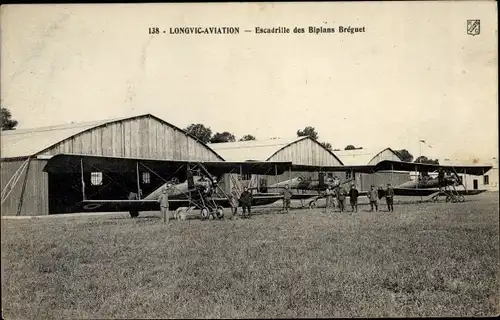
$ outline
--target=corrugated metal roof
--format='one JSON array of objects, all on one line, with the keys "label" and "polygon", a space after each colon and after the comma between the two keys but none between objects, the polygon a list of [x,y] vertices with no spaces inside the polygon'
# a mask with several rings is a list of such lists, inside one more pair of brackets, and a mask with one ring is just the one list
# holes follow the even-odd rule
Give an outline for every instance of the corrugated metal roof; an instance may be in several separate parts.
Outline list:
[{"label": "corrugated metal roof", "polygon": [[388,150],[395,154],[393,150],[389,148],[385,147],[386,148],[373,148],[365,149],[367,148],[350,150],[333,151],[340,159],[345,165],[365,165],[369,164],[371,160],[379,154],[386,150]]},{"label": "corrugated metal roof", "polygon": [[0,142],[1,146],[0,158],[15,158],[32,156],[74,135],[95,127],[108,123],[135,117],[119,118],[95,121],[68,124],[46,127],[27,129],[20,129],[4,131],[1,132],[1,138]]},{"label": "corrugated metal roof", "polygon": [[241,141],[237,142],[219,143],[210,144],[208,145],[227,161],[266,161],[275,153],[282,148],[288,145],[303,139],[307,139],[309,137],[295,137],[293,138],[282,138],[262,140]]}]

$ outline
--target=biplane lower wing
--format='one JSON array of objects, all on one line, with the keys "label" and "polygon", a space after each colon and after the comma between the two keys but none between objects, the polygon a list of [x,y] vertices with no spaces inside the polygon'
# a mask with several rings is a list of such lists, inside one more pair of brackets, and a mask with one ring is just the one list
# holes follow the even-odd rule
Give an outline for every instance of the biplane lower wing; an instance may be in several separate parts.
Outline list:
[{"label": "biplane lower wing", "polygon": [[[159,211],[159,206],[158,201],[154,200],[85,200],[77,204],[73,211],[76,212],[121,212],[137,210],[138,211]],[[189,200],[185,199],[180,200],[170,200],[169,203],[170,210],[174,210],[180,207],[185,207],[189,206]]]},{"label": "biplane lower wing", "polygon": [[[429,189],[423,189],[401,188],[394,188],[394,191],[395,195],[404,196],[419,196],[424,197],[432,195],[434,193],[438,192],[439,190],[435,188]],[[482,193],[486,191],[486,190],[482,189],[484,190],[456,190],[457,193],[461,195],[477,195]]]},{"label": "biplane lower wing", "polygon": [[[72,211],[75,212],[116,212],[135,211],[159,211],[159,206],[158,201],[154,200],[84,200],[76,205]],[[278,200],[282,199],[282,196],[278,195],[258,195],[252,197],[252,206],[260,206],[272,204]],[[169,210],[175,210],[181,207],[187,207],[194,206],[192,202],[188,199],[173,199],[169,201]],[[230,204],[227,198],[218,197],[211,199],[218,205],[225,208],[229,208]]]}]

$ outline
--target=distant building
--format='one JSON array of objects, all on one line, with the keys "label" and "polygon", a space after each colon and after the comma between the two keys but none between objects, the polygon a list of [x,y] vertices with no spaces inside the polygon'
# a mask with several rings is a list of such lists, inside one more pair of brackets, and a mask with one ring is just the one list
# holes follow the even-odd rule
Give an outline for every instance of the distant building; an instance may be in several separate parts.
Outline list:
[{"label": "distant building", "polygon": [[[345,165],[375,165],[383,160],[402,161],[399,155],[395,151],[388,147],[384,148],[356,149],[335,151],[335,153]],[[358,189],[365,191],[369,189],[371,185],[380,186],[385,186],[390,182],[394,187],[408,181],[410,177],[408,172],[388,171],[381,171],[374,174],[356,174],[356,182]]]},{"label": "distant building", "polygon": [[[1,157],[0,161],[2,197],[1,215],[40,215],[63,212],[68,203],[82,201],[81,188],[81,177],[71,177],[67,175],[47,174],[43,169],[49,158],[54,155],[64,153],[71,154],[94,155],[140,159],[224,161],[225,160],[207,145],[173,125],[150,114],[140,116],[31,129],[20,129],[1,132]],[[126,197],[128,191],[137,191],[137,174],[140,178],[140,187],[145,194],[161,185],[162,180],[144,168],[140,168],[140,173],[134,172],[115,177],[96,168],[94,172],[84,173],[85,185],[88,193],[103,192],[111,199],[121,199]],[[7,182],[18,180],[11,188],[6,188]],[[68,188],[68,179],[73,179],[74,188]]]}]

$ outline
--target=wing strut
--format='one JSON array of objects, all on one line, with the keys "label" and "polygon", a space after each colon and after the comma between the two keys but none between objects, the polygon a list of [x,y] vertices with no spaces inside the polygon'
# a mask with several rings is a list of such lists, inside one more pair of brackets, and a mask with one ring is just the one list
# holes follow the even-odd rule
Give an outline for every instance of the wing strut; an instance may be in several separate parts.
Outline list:
[{"label": "wing strut", "polygon": [[274,165],[275,171],[275,179],[277,185],[278,183],[278,179],[277,168],[276,164]]},{"label": "wing strut", "polygon": [[28,177],[31,159],[32,158],[28,158],[28,163],[26,167],[26,172],[22,186],[20,199],[18,207],[17,216],[20,216],[24,200],[24,196],[26,188]]},{"label": "wing strut", "polygon": [[82,184],[82,194],[83,200],[86,200],[85,189],[84,173],[83,166],[83,158],[81,158],[80,161],[81,180]]},{"label": "wing strut", "polygon": [[137,160],[136,165],[136,170],[137,184],[138,198],[140,201],[141,197],[140,180],[139,167],[139,163]]},{"label": "wing strut", "polygon": [[391,162],[391,174],[390,178],[391,182],[391,185],[394,185],[393,178],[393,174],[394,168],[393,170],[393,165]]}]

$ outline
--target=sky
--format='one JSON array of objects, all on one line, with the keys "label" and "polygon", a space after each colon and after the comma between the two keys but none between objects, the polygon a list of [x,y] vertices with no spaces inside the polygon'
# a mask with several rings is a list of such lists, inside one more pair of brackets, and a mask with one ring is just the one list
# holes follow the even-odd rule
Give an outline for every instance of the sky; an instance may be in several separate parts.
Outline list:
[{"label": "sky", "polygon": [[[319,134],[319,140],[331,143],[334,148],[342,149],[349,144],[372,149],[381,147],[405,148],[417,156],[421,153],[432,158],[490,158],[498,155],[498,88],[497,15],[495,2],[402,2],[223,4],[35,5],[1,6],[1,106],[9,109],[21,129],[82,121],[88,121],[150,113],[183,129],[191,123],[203,123],[215,132],[229,131],[238,138],[246,134],[254,134],[258,139],[294,137],[298,129],[313,125]],[[240,28],[240,35],[169,35],[169,28],[185,26],[234,26]],[[337,33],[329,34],[257,34],[242,30],[278,26],[293,28],[315,26],[334,27]],[[480,19],[480,34],[473,36],[466,33],[469,19]],[[365,33],[347,34],[338,32],[338,26],[365,27]],[[149,34],[149,27],[158,27],[167,33]]]}]

